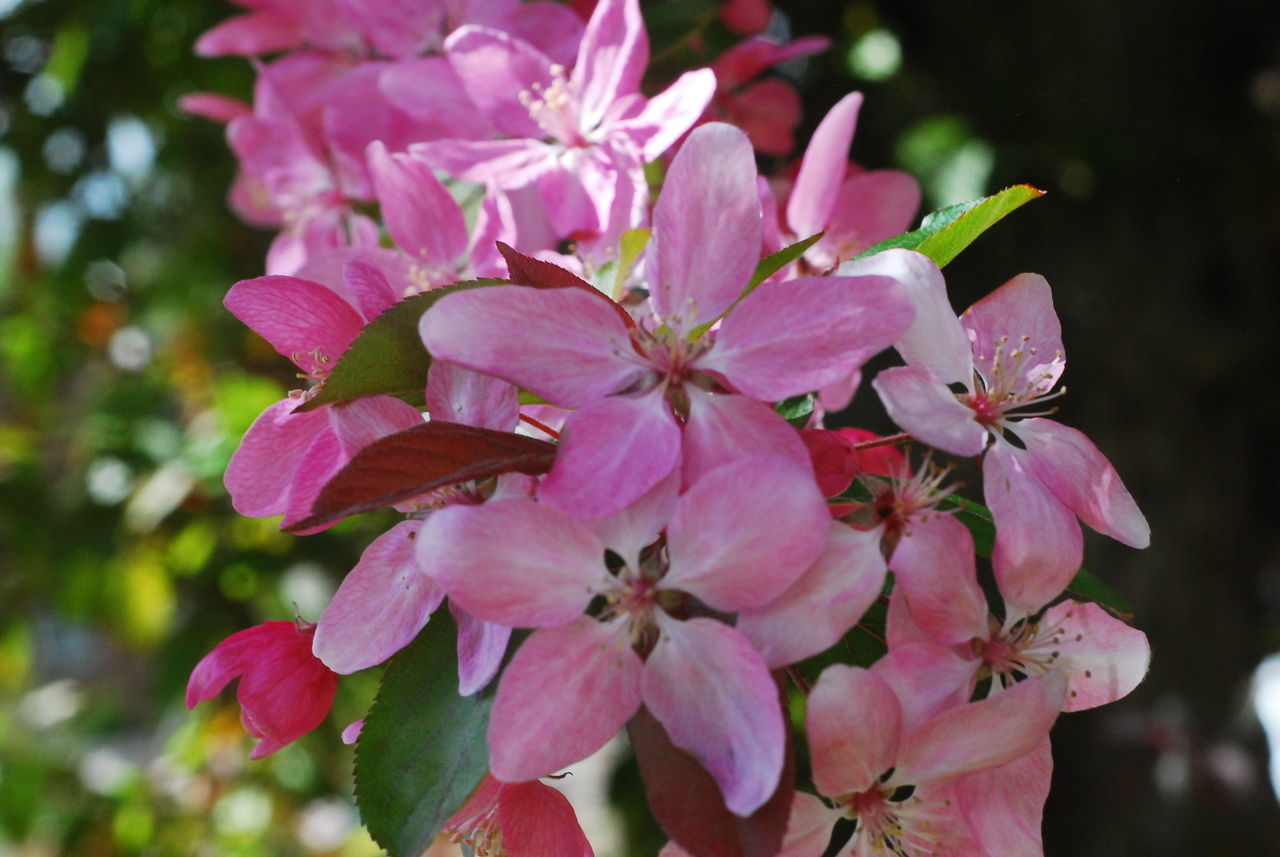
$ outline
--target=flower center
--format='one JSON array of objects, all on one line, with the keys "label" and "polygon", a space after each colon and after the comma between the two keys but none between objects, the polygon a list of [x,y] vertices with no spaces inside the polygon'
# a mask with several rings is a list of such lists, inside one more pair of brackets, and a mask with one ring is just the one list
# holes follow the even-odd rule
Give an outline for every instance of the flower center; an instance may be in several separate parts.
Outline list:
[{"label": "flower center", "polygon": [[929,857],[937,852],[938,838],[932,831],[935,822],[934,815],[915,793],[915,788],[888,786],[881,784],[868,791],[853,795],[844,804],[846,816],[857,820],[856,837],[863,837],[872,852],[885,850],[899,857]]},{"label": "flower center", "polygon": [[1042,360],[1037,348],[1029,346],[1031,336],[1023,336],[1013,343],[1006,335],[998,340],[992,355],[975,355],[975,363],[986,368],[985,372],[975,372],[973,387],[976,392],[960,394],[958,399],[972,409],[976,420],[985,427],[994,430],[1000,428],[1006,419],[1049,415],[1056,411],[1056,406],[1042,411],[1011,413],[1032,404],[1040,404],[1066,394],[1066,386],[1055,392],[1051,391],[1057,375],[1051,368],[1063,359],[1060,350],[1048,361]]},{"label": "flower center", "polygon": [[579,97],[574,86],[568,80],[563,65],[551,65],[552,82],[548,87],[536,82],[530,88],[519,93],[518,98],[521,104],[525,106],[533,120],[553,139],[567,147],[584,147],[589,144],[581,132],[578,108]]},{"label": "flower center", "polygon": [[[1041,676],[1053,669],[1061,655],[1061,646],[1067,633],[1060,624],[1045,626],[1025,618],[1011,623],[1002,624],[992,615],[989,619],[991,635],[988,640],[973,640],[973,651],[983,662],[979,672],[979,680],[989,675],[993,678],[993,691],[1001,688],[1006,689],[1026,678]],[[1070,618],[1072,611],[1068,611],[1063,618]],[[1083,637],[1077,633],[1076,641]]]}]

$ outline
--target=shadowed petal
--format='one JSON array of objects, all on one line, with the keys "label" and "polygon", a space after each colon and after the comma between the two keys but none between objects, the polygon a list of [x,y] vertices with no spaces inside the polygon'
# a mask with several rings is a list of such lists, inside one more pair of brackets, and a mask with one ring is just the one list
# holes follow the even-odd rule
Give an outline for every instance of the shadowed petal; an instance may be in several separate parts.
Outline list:
[{"label": "shadowed petal", "polygon": [[811,749],[814,784],[821,793],[832,796],[865,791],[895,764],[899,744],[901,717],[899,702],[892,689],[875,674],[863,668],[835,664],[825,669],[809,694],[806,707],[806,727]]},{"label": "shadowed petal", "polygon": [[515,386],[504,380],[443,360],[434,360],[429,370],[426,388],[426,404],[433,418],[455,422],[465,425],[504,431],[514,430],[519,418],[518,392]]},{"label": "shadowed petal", "polygon": [[668,731],[672,743],[694,755],[715,779],[724,796],[727,809],[746,817],[767,801],[777,787],[783,764],[785,735],[777,688],[762,661],[745,637],[732,628],[712,619],[698,618],[680,623],[659,612],[656,617],[661,631],[660,639],[645,663],[642,681],[644,703]]},{"label": "shadowed petal", "polygon": [[593,853],[568,799],[556,789],[537,781],[505,784],[498,798],[499,823],[502,834],[502,848],[511,857],[590,857]]},{"label": "shadowed petal", "polygon": [[402,154],[389,154],[380,140],[369,144],[367,152],[368,166],[386,226],[397,245],[409,255],[433,268],[452,271],[458,258],[466,251],[469,237],[462,209],[428,166],[421,161]]},{"label": "shadowed petal", "polygon": [[1049,792],[1053,765],[1049,740],[1045,739],[1028,753],[1006,764],[967,775],[957,781],[955,792],[960,811],[977,841],[987,854],[1003,857],[1044,857],[1041,831],[1043,810]]},{"label": "shadowed petal", "polygon": [[522,645],[502,675],[489,724],[490,765],[494,776],[509,783],[544,777],[589,755],[605,744],[640,706],[642,662],[630,647],[627,616],[609,623],[600,623],[586,616],[570,624],[536,631]]},{"label": "shadowed petal", "polygon": [[348,674],[382,662],[413,640],[443,599],[444,591],[419,568],[414,542],[423,523],[416,521],[404,521],[383,534],[366,548],[356,566],[349,572],[317,623],[313,651],[329,668],[341,674]]},{"label": "shadowed petal", "polygon": [[988,610],[986,600],[977,582],[973,541],[968,529],[952,515],[925,512],[914,517],[905,536],[900,540],[890,560],[896,581],[908,598],[913,620],[940,642],[951,644],[969,642],[972,638],[986,638]]},{"label": "shadowed petal", "polygon": [[458,633],[457,650],[459,665],[459,695],[468,696],[484,688],[497,673],[505,655],[512,629],[508,627],[478,619],[451,605],[450,610],[457,624]]}]

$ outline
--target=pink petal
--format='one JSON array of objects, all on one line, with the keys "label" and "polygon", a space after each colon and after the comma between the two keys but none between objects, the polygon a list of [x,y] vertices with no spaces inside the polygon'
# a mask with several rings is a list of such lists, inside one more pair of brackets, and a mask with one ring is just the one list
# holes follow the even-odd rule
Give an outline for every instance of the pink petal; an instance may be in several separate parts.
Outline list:
[{"label": "pink petal", "polygon": [[398,301],[399,297],[392,288],[385,274],[374,262],[362,257],[349,259],[343,263],[342,280],[348,291],[353,297],[360,312],[367,319],[375,318]]},{"label": "pink petal", "polygon": [[1063,711],[1079,711],[1109,703],[1125,696],[1137,686],[1145,676],[1150,662],[1150,646],[1144,633],[1113,617],[1097,604],[1066,601],[1049,608],[1038,624],[1042,633],[1055,628],[1052,640],[1045,642],[1061,655],[1055,666],[1069,674],[1068,694],[1063,707]]},{"label": "pink petal", "polygon": [[780,455],[811,471],[812,464],[806,448],[797,431],[767,405],[744,396],[708,394],[693,388],[686,388],[689,393],[690,415],[684,427],[682,452],[684,481],[688,485],[694,483],[711,470],[727,462],[756,455]]},{"label": "pink petal", "polygon": [[1029,470],[1026,453],[1000,441],[988,451],[983,463],[984,495],[996,525],[996,536],[992,560],[999,588],[1008,608],[1030,616],[1062,593],[1081,565],[1083,549],[1082,535],[1074,514]]},{"label": "pink petal", "polygon": [[240,116],[251,115],[253,109],[243,101],[213,93],[191,93],[178,98],[178,108],[189,114],[220,122],[228,122]]},{"label": "pink petal", "polygon": [[913,619],[940,642],[951,644],[967,643],[974,638],[985,639],[987,635],[988,605],[976,578],[973,541],[968,529],[951,515],[925,512],[914,515],[905,534],[896,547],[889,564],[895,574],[895,581],[907,597]]},{"label": "pink petal", "polygon": [[435,360],[430,367],[426,389],[426,404],[433,418],[478,427],[511,432],[519,420],[518,392],[515,386],[504,380],[442,360]]},{"label": "pink petal", "polygon": [[590,519],[615,513],[639,499],[677,466],[680,454],[680,433],[659,388],[642,396],[610,396],[572,413],[565,422],[555,463],[541,483],[539,497],[543,502],[579,518]]},{"label": "pink petal", "polygon": [[913,311],[896,281],[885,277],[809,277],[763,284],[730,311],[717,332],[714,347],[696,364],[701,368],[720,373],[743,394],[765,401],[775,401],[833,384],[860,367],[870,357],[884,349],[910,325]]},{"label": "pink petal", "polygon": [[893,170],[877,170],[859,174],[848,179],[840,186],[834,207],[825,227],[826,235],[814,249],[831,254],[833,262],[850,259],[880,242],[905,232],[912,222],[921,200],[920,188],[914,177],[907,173]]},{"label": "pink petal", "polygon": [[1049,793],[1053,765],[1049,740],[1045,739],[1028,753],[1000,766],[966,775],[956,782],[955,794],[961,813],[984,853],[1004,857],[1044,857],[1041,828],[1044,805]]},{"label": "pink petal", "polygon": [[630,648],[626,617],[605,624],[583,616],[572,624],[536,630],[521,646],[501,677],[489,724],[490,766],[494,776],[506,782],[522,782],[551,774],[595,752],[609,740],[640,706],[642,661]]},{"label": "pink petal", "polygon": [[823,795],[835,796],[865,791],[893,766],[898,753],[901,723],[899,702],[892,689],[875,674],[863,668],[835,664],[826,668],[810,691],[806,706],[806,728],[810,744],[814,784]]},{"label": "pink petal", "polygon": [[807,237],[824,230],[833,211],[843,177],[847,169],[849,151],[863,98],[861,93],[853,92],[841,99],[826,115],[815,131],[807,148],[787,205],[787,222],[793,233],[800,237]]},{"label": "pink petal", "polygon": [[868,258],[840,265],[840,275],[875,275],[892,277],[898,281],[915,307],[914,320],[906,332],[897,338],[894,345],[909,366],[926,371],[945,384],[960,383],[968,388],[972,383],[972,356],[967,334],[950,305],[943,276],[935,263],[927,257],[913,251],[894,249],[878,253]]},{"label": "pink petal", "polygon": [[203,33],[196,42],[195,51],[199,56],[243,55],[248,56],[273,52],[294,46],[301,39],[301,21],[289,16],[256,11],[228,19]]},{"label": "pink petal", "polygon": [[821,857],[829,844],[834,824],[843,814],[841,810],[827,807],[822,801],[813,795],[797,791],[794,795],[782,849],[776,857]]},{"label": "pink petal", "polygon": [[1002,340],[1007,339],[1001,350],[1006,358],[1013,348],[1035,355],[1021,363],[1021,377],[1034,384],[1040,392],[1047,392],[1055,385],[1066,364],[1060,324],[1053,306],[1050,285],[1039,274],[1020,274],[974,304],[962,314],[961,321],[968,333],[976,366],[988,380],[992,378],[993,358]]},{"label": "pink petal", "polygon": [[349,572],[317,623],[313,651],[329,668],[341,674],[348,674],[381,663],[413,640],[443,599],[444,591],[419,568],[414,544],[423,523],[416,521],[404,521],[383,534],[366,548],[356,566]]},{"label": "pink petal", "polygon": [[526,499],[514,498],[491,501],[481,506],[449,506],[430,515],[417,542],[420,565],[444,587],[453,602],[478,618],[514,627],[560,626],[577,618],[587,606],[600,583],[608,578],[604,563],[604,546],[583,524],[555,510]]},{"label": "pink petal", "polygon": [[468,696],[484,688],[498,672],[506,652],[512,628],[477,619],[451,604],[450,609],[457,625],[457,651],[459,666],[459,695]]},{"label": "pink petal", "polygon": [[474,141],[444,139],[416,144],[409,148],[410,155],[456,178],[479,183],[492,182],[502,189],[514,189],[526,186],[557,166],[558,149],[537,140],[518,138],[508,140]]},{"label": "pink petal", "polygon": [[398,246],[428,268],[455,271],[457,258],[466,251],[469,236],[462,210],[449,192],[425,164],[406,155],[391,155],[379,140],[369,144],[367,152],[368,164],[374,187],[388,231]]},{"label": "pink petal", "polygon": [[1150,541],[1150,527],[1115,469],[1083,433],[1051,420],[1035,418],[1017,422],[1011,429],[1026,444],[1026,457],[1033,472],[1059,499],[1089,526],[1132,547],[1146,548]]},{"label": "pink petal", "polygon": [[364,720],[360,719],[352,722],[345,727],[341,734],[341,740],[343,744],[350,745],[357,742],[364,725]]},{"label": "pink petal", "polygon": [[673,743],[694,755],[714,778],[724,795],[726,808],[741,816],[749,815],[769,799],[777,787],[782,768],[786,738],[777,689],[768,671],[745,637],[729,626],[705,617],[678,623],[659,611],[657,616],[661,637],[645,663],[642,680],[643,702],[666,729]]},{"label": "pink petal", "polygon": [[[393,63],[383,69],[378,79],[378,86],[387,101],[414,119],[418,129],[418,140],[425,141],[446,138],[476,140],[492,138],[496,132],[484,112],[477,109],[448,60],[442,56],[428,56]],[[424,81],[430,81],[430,86],[424,86]]]},{"label": "pink petal", "polygon": [[1028,679],[1008,690],[982,701],[950,709],[904,734],[893,780],[904,783],[921,783],[1004,764],[1028,753],[1046,738],[1060,708],[1066,692],[1066,678],[1059,673],[1051,672],[1040,678]]},{"label": "pink petal", "polygon": [[425,346],[433,356],[511,381],[553,403],[567,407],[580,407],[627,387],[643,376],[647,368],[632,351],[627,329],[608,304],[576,288],[541,290],[521,286],[496,286],[448,295],[425,313],[419,327]]},{"label": "pink petal", "polygon": [[974,417],[973,411],[958,400],[945,384],[925,370],[907,366],[890,368],[879,373],[872,384],[893,421],[921,442],[956,455],[973,456],[981,453],[986,443],[987,431]]},{"label": "pink petal", "polygon": [[715,74],[707,68],[684,73],[666,89],[649,100],[642,111],[633,117],[609,125],[611,133],[623,134],[640,150],[642,159],[646,162],[655,160],[674,144],[700,117],[713,97],[716,86]]},{"label": "pink petal", "polygon": [[648,40],[638,0],[600,0],[588,23],[582,39],[570,81],[579,91],[580,127],[593,129],[600,124],[611,105],[621,97],[638,91],[648,60]]},{"label": "pink petal", "polygon": [[511,10],[505,15],[506,29],[520,39],[536,47],[557,63],[568,67],[573,61],[583,34],[584,26],[582,18],[567,6],[557,2],[538,2],[527,2]]},{"label": "pink petal", "polygon": [[237,318],[269,342],[277,352],[291,360],[305,372],[316,374],[327,370],[331,364],[339,359],[363,327],[363,320],[353,308],[326,286],[292,277],[266,276],[237,282],[227,293],[223,303]]},{"label": "pink petal", "polygon": [[659,315],[678,331],[685,331],[717,317],[744,291],[760,255],[762,228],[753,149],[744,134],[734,127],[712,122],[694,130],[682,146],[669,171],[653,214],[655,254],[649,258],[654,266],[650,278],[651,299]]},{"label": "pink petal", "polygon": [[[325,485],[351,458],[334,429],[330,427],[318,433],[297,466],[289,486],[281,528],[287,528],[311,514],[314,503]],[[300,535],[308,535],[326,529],[334,524],[297,532]]]},{"label": "pink petal", "polygon": [[885,576],[885,564],[880,549],[880,534],[876,531],[860,531],[838,522],[832,522],[826,548],[811,568],[780,596],[763,606],[742,611],[736,626],[754,645],[770,669],[776,669],[820,653],[833,645],[860,620],[880,592]]},{"label": "pink petal", "polygon": [[511,857],[581,857],[592,854],[590,846],[580,826],[573,808],[566,797],[555,789],[538,781],[505,784],[498,799],[499,824],[502,832],[502,848]]},{"label": "pink petal", "polygon": [[289,486],[299,464],[319,433],[329,428],[330,416],[325,410],[300,413],[292,413],[304,401],[299,398],[286,398],[276,403],[263,412],[249,428],[229,463],[224,477],[224,481],[236,512],[249,517],[269,517],[283,513],[287,502]]},{"label": "pink petal", "polygon": [[747,85],[735,93],[725,93],[722,82],[720,96],[712,105],[711,116],[742,128],[758,152],[781,157],[790,155],[795,147],[794,132],[803,115],[803,107],[800,96],[790,83],[776,78],[767,78]]},{"label": "pink petal", "polygon": [[501,31],[484,27],[465,26],[454,31],[446,41],[446,51],[451,66],[477,109],[491,121],[503,137],[540,139],[545,133],[531,116],[528,107],[520,101],[520,94],[552,85],[551,61],[546,55],[529,44]]},{"label": "pink petal", "polygon": [[977,664],[974,660],[960,657],[954,651],[931,640],[918,640],[892,644],[888,651],[870,669],[893,689],[901,706],[903,729],[908,730],[944,711],[965,704],[971,695]]},{"label": "pink petal", "polygon": [[670,569],[661,582],[662,588],[684,590],[715,608],[729,612],[763,606],[786,591],[825,550],[831,526],[827,507],[810,473],[779,455],[745,458],[709,471],[680,498],[667,530]]},{"label": "pink petal", "polygon": [[353,457],[363,448],[384,437],[422,424],[423,416],[417,409],[400,400],[390,396],[369,396],[335,406],[329,411],[333,428],[342,444],[343,450],[347,457]]}]

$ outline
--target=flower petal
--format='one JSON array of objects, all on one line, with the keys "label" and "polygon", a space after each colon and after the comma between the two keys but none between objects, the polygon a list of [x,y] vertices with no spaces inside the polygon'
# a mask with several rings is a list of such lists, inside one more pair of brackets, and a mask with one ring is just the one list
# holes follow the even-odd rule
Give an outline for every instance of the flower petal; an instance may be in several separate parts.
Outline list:
[{"label": "flower petal", "polygon": [[1082,534],[1075,516],[1030,470],[1026,453],[1005,442],[998,442],[988,451],[983,463],[984,496],[997,527],[992,561],[1000,591],[1008,607],[1030,616],[1062,593],[1081,565],[1083,550]]},{"label": "flower petal", "polygon": [[404,154],[389,154],[381,141],[370,143],[366,155],[376,194],[386,226],[396,244],[409,255],[430,268],[453,271],[460,256],[466,251],[469,237],[462,209],[429,167],[421,161]]},{"label": "flower petal", "polygon": [[1065,354],[1061,336],[1061,326],[1053,306],[1050,285],[1039,274],[1020,274],[974,304],[960,316],[970,341],[975,365],[989,381],[993,376],[993,360],[998,348],[1002,349],[1006,361],[1010,350],[1015,348],[1033,356],[1020,363],[1021,376],[1041,393],[1048,392],[1056,383],[1065,368]]},{"label": "flower petal", "polygon": [[498,29],[469,25],[458,28],[446,39],[445,48],[450,65],[476,108],[490,120],[504,137],[539,139],[544,133],[520,98],[522,94],[549,86],[552,82],[551,61],[545,54],[526,42]]},{"label": "flower petal", "polygon": [[236,511],[248,517],[268,517],[284,513],[287,504],[289,487],[298,466],[318,434],[329,428],[330,416],[327,410],[294,413],[304,400],[290,397],[277,402],[264,411],[249,428],[229,463],[223,479]]},{"label": "flower petal", "polygon": [[762,217],[756,185],[756,167],[751,143],[740,130],[720,123],[710,123],[693,130],[674,159],[653,213],[654,233],[650,294],[655,308],[669,326],[684,332],[721,314],[744,290],[759,259],[762,239]]},{"label": "flower petal", "polygon": [[622,558],[631,569],[638,569],[642,550],[657,540],[661,532],[672,518],[676,505],[679,486],[679,473],[674,469],[642,497],[619,512],[586,521],[587,526],[595,533],[607,547]]},{"label": "flower petal", "polygon": [[541,290],[522,286],[495,286],[447,295],[423,315],[419,331],[428,350],[433,356],[511,381],[552,402],[565,407],[580,407],[633,384],[647,371],[632,350],[627,329],[609,304],[577,288]]},{"label": "flower petal", "polygon": [[576,62],[570,80],[579,92],[580,125],[584,128],[595,128],[602,122],[607,111],[621,97],[637,92],[648,61],[648,40],[638,0],[600,0],[589,20],[580,44]]},{"label": "flower petal", "polygon": [[923,369],[906,366],[883,370],[873,379],[872,384],[893,421],[921,442],[956,455],[973,456],[981,453],[986,443],[987,432],[974,418],[973,411],[958,400],[945,384]]},{"label": "flower petal", "polygon": [[1045,739],[1028,753],[1000,766],[968,774],[956,782],[955,794],[961,812],[975,838],[986,854],[1008,857],[1044,857],[1041,831],[1043,811],[1049,792],[1053,765],[1049,740]]},{"label": "flower petal", "polygon": [[909,173],[893,170],[874,170],[850,177],[840,186],[834,208],[825,225],[826,236],[812,249],[832,255],[832,263],[852,258],[872,246],[907,231],[920,204],[921,194],[918,182]]},{"label": "flower petal", "polygon": [[539,497],[545,503],[579,518],[590,519],[615,513],[638,500],[677,466],[680,454],[680,432],[659,389],[642,396],[610,396],[572,413],[565,422],[555,463],[540,485]]},{"label": "flower petal", "polygon": [[748,816],[773,796],[782,771],[786,737],[776,686],[768,671],[746,638],[729,626],[705,617],[678,623],[659,611],[657,619],[661,633],[659,640],[645,663],[642,678],[643,702],[666,729],[672,743],[696,756],[720,787],[728,810],[740,816]]},{"label": "flower petal", "polygon": [[442,585],[456,604],[479,618],[513,627],[536,627],[562,625],[576,619],[588,605],[598,584],[607,576],[604,564],[604,546],[583,524],[555,510],[530,500],[515,497],[489,502],[481,506],[449,506],[430,515],[418,540],[419,564]]},{"label": "flower petal", "polygon": [[513,431],[519,419],[518,391],[513,384],[495,377],[443,360],[434,360],[429,370],[426,391],[426,404],[434,419],[447,420],[465,425],[502,431]]},{"label": "flower petal", "polygon": [[839,522],[832,522],[826,548],[813,565],[784,593],[763,606],[741,611],[736,627],[752,642],[770,669],[776,669],[820,653],[833,645],[860,620],[880,592],[885,576],[885,564],[880,549],[879,531],[859,531]]},{"label": "flower petal", "polygon": [[823,795],[834,796],[865,791],[893,766],[898,753],[901,724],[899,700],[888,684],[867,669],[835,664],[826,668],[812,688],[806,702],[806,728],[810,743],[814,784]]},{"label": "flower petal", "polygon": [[608,623],[600,623],[586,616],[557,628],[538,629],[521,646],[502,674],[487,731],[492,775],[505,782],[521,782],[548,775],[595,752],[609,740],[640,706],[642,662],[630,647],[627,617]]},{"label": "flower petal", "polygon": [[966,643],[975,638],[984,639],[987,634],[988,605],[977,580],[972,537],[966,527],[950,514],[926,513],[914,515],[907,531],[896,547],[889,564],[895,575],[895,581],[907,596],[913,620],[940,642],[950,644]]},{"label": "flower petal", "polygon": [[633,117],[610,124],[611,133],[624,135],[639,149],[643,161],[648,162],[655,160],[674,144],[700,117],[713,96],[716,88],[715,75],[709,68],[684,73],[664,91],[649,99],[643,110]]},{"label": "flower petal", "polygon": [[972,353],[967,333],[951,306],[942,274],[932,259],[912,251],[893,248],[864,259],[840,265],[840,275],[875,275],[892,277],[898,281],[915,307],[914,320],[909,328],[895,340],[894,346],[909,366],[926,371],[945,384],[960,383],[969,386],[972,382]]},{"label": "flower petal", "polygon": [[853,139],[857,118],[863,99],[861,93],[855,92],[847,95],[834,105],[817,127],[806,150],[787,205],[787,222],[793,233],[800,237],[807,237],[824,230],[833,211],[843,178],[848,168],[849,149]]},{"label": "flower petal", "polygon": [[1109,703],[1125,696],[1143,680],[1150,662],[1150,647],[1145,633],[1113,617],[1097,604],[1066,601],[1049,608],[1038,624],[1041,629],[1058,629],[1051,644],[1061,656],[1055,665],[1069,674],[1068,694],[1063,707],[1063,711],[1079,711]]},{"label": "flower petal", "polygon": [[686,484],[692,484],[712,469],[737,459],[760,455],[781,455],[811,473],[812,463],[807,450],[797,431],[766,404],[744,396],[708,394],[694,388],[686,388],[689,393],[690,416],[684,427],[682,451],[683,477]]},{"label": "flower petal", "polygon": [[265,276],[236,283],[228,292],[223,303],[237,318],[269,342],[277,352],[291,360],[306,373],[316,374],[324,373],[333,362],[340,358],[363,327],[363,320],[353,307],[322,284],[287,276]]},{"label": "flower petal", "polygon": [[904,734],[894,777],[895,782],[916,784],[979,770],[1010,762],[1029,752],[1048,736],[1066,693],[1066,677],[1057,672],[1051,672],[1042,677],[1025,680],[1012,688],[987,699],[950,709]]},{"label": "flower petal", "polygon": [[710,471],[681,496],[667,529],[670,569],[661,582],[662,588],[684,590],[717,609],[732,612],[751,607],[762,607],[788,589],[825,550],[831,526],[826,504],[810,474],[782,456],[759,456],[739,460]]},{"label": "flower petal", "polygon": [[1026,457],[1033,472],[1058,498],[1090,527],[1133,547],[1146,548],[1151,540],[1149,525],[1114,468],[1087,437],[1079,431],[1051,420],[1035,418],[1018,422],[1010,429],[1026,444]]},{"label": "flower petal", "polygon": [[457,652],[459,665],[459,695],[468,696],[484,688],[498,672],[506,652],[512,628],[478,619],[451,604],[450,609],[458,628]]},{"label": "flower petal", "polygon": [[314,654],[336,673],[347,674],[381,663],[413,640],[443,599],[444,591],[419,568],[414,544],[423,523],[405,520],[380,536],[366,548],[356,566],[349,572],[317,623],[313,646]]},{"label": "flower petal", "polygon": [[593,854],[572,806],[566,797],[555,789],[538,781],[511,783],[504,786],[498,798],[498,812],[502,838],[502,849],[511,857],[582,857]]},{"label": "flower petal", "polygon": [[911,323],[913,310],[895,279],[872,277],[807,277],[761,285],[731,311],[721,323],[713,348],[696,365],[723,374],[741,393],[765,401],[775,401],[830,385],[844,378],[904,332]]}]

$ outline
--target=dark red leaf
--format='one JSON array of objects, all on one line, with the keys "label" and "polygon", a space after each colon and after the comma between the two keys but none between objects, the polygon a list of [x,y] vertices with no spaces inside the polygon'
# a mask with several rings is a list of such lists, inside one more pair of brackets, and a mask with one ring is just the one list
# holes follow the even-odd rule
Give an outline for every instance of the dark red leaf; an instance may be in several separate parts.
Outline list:
[{"label": "dark red leaf", "polygon": [[664,726],[643,706],[628,724],[628,733],[638,764],[651,811],[669,838],[694,857],[774,857],[781,849],[794,794],[795,760],[793,747],[788,739],[783,771],[778,787],[770,799],[747,819],[736,815],[725,807],[719,787],[694,756],[672,744]]},{"label": "dark red leaf", "polygon": [[576,288],[583,289],[612,306],[630,329],[635,327],[634,321],[624,308],[612,300],[605,294],[570,271],[555,264],[524,255],[502,242],[496,242],[496,246],[505,259],[512,283],[543,289]]},{"label": "dark red leaf", "polygon": [[432,421],[379,439],[363,449],[325,485],[307,517],[286,528],[290,533],[309,530],[352,515],[391,505],[441,487],[509,472],[538,475],[549,471],[557,448],[549,442],[516,434],[440,421]]}]

